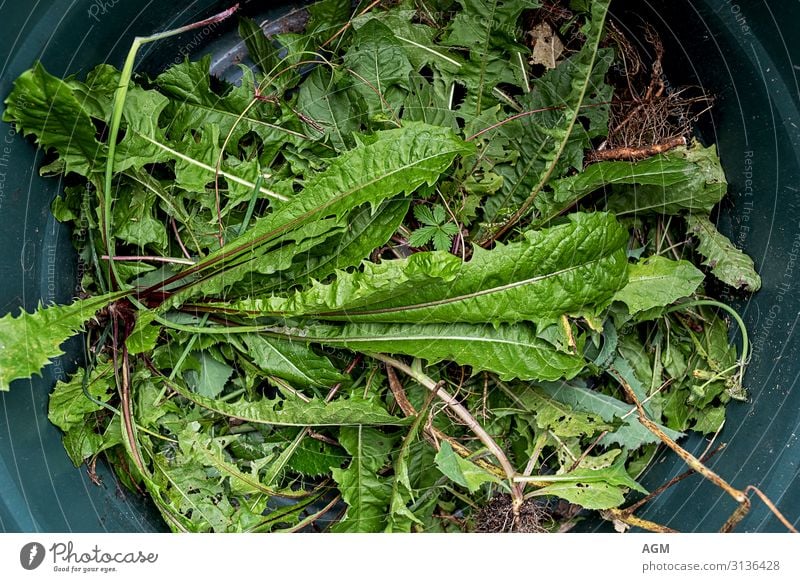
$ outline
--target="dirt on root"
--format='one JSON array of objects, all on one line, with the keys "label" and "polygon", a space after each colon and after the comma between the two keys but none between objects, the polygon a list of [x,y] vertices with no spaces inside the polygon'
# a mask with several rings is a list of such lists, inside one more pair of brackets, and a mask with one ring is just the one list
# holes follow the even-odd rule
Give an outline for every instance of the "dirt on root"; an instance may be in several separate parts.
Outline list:
[{"label": "dirt on root", "polygon": [[542,524],[552,522],[552,517],[542,502],[538,500],[530,499],[525,501],[520,509],[519,520],[515,525],[511,497],[505,493],[493,497],[485,506],[480,509],[475,518],[475,533],[544,533],[548,531]]}]

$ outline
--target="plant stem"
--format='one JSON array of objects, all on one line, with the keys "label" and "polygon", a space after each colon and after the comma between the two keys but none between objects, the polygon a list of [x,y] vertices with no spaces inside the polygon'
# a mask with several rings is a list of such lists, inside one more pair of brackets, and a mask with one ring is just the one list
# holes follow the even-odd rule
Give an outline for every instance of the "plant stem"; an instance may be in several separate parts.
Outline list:
[{"label": "plant stem", "polygon": [[743,381],[746,365],[749,360],[750,350],[748,333],[744,322],[738,312],[730,306],[720,302],[712,300],[693,300],[676,305],[667,309],[664,313],[670,313],[692,307],[708,306],[718,308],[728,313],[734,320],[738,326],[742,336],[742,351],[739,360],[739,382]]},{"label": "plant stem", "polygon": [[101,213],[103,242],[110,258],[108,275],[113,287],[115,282],[119,281],[114,260],[114,245],[111,236],[112,215],[111,211],[113,198],[112,193],[113,172],[117,141],[126,98],[137,54],[140,47],[148,43],[178,35],[188,31],[225,20],[237,11],[239,7],[238,3],[232,7],[210,18],[175,29],[144,37],[135,37],[130,48],[121,72],[120,81],[115,93],[108,140],[108,151],[105,170],[103,197],[103,208]]},{"label": "plant stem", "polygon": [[155,262],[178,264],[191,265],[195,264],[195,261],[190,259],[177,258],[173,257],[149,256],[127,256],[119,255],[111,256],[102,254],[101,259],[108,261],[132,261]]},{"label": "plant stem", "polygon": [[[602,34],[597,34],[591,47],[591,57],[588,64],[589,73],[582,80],[579,93],[573,110],[569,113],[570,117],[564,131],[563,136],[558,143],[553,157],[547,168],[527,198],[511,217],[497,230],[480,242],[481,246],[488,246],[509,231],[528,211],[536,199],[539,193],[547,183],[555,170],[557,163],[561,158],[563,154],[576,123],[591,81],[591,75],[597,56],[602,38]],[[600,25],[605,21],[609,3],[605,2],[600,17]]]},{"label": "plant stem", "polygon": [[500,448],[494,440],[469,412],[466,408],[447,392],[435,381],[423,373],[415,370],[401,361],[383,354],[369,353],[369,356],[404,372],[423,386],[436,394],[467,426],[496,458],[500,464],[508,480],[514,500],[514,506],[518,509],[523,503],[521,487],[514,481],[517,475],[515,470],[504,451]]}]

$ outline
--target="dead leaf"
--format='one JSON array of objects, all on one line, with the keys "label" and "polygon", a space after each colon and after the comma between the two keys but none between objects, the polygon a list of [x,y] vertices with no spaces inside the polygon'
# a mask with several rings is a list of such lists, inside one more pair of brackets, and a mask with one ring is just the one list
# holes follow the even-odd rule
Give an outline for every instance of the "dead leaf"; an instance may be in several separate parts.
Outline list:
[{"label": "dead leaf", "polygon": [[534,26],[529,33],[532,38],[532,53],[530,64],[535,65],[542,65],[549,69],[554,69],[558,63],[565,47],[551,26],[545,21]]}]

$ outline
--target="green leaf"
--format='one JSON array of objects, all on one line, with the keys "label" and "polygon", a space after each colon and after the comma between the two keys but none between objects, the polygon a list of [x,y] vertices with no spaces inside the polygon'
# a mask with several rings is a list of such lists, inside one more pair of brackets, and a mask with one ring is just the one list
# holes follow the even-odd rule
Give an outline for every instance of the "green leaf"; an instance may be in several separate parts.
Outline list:
[{"label": "green leaf", "polygon": [[239,24],[239,35],[244,41],[251,58],[262,72],[269,74],[279,61],[278,50],[266,36],[263,31],[253,19],[246,17],[240,17]]},{"label": "green leaf", "polygon": [[[290,116],[277,113],[271,103],[258,102],[251,107],[253,89],[256,85],[252,71],[242,66],[243,77],[240,86],[230,87],[222,96],[211,88],[211,77],[209,73],[211,57],[207,55],[196,62],[186,61],[171,67],[156,78],[156,85],[169,99],[164,102],[165,111],[169,124],[166,128],[166,136],[173,142],[181,142],[201,129],[207,134],[211,125],[216,127],[218,138],[213,141],[216,147],[221,145],[220,139],[228,139],[227,153],[237,153],[240,139],[249,132],[255,133],[269,150],[276,151],[285,143],[300,143],[304,140],[299,125],[289,123]],[[160,141],[158,133],[151,131],[141,131],[141,125],[139,132],[149,139]],[[126,117],[130,125],[135,112],[131,111]],[[217,161],[215,156],[211,165],[215,167]],[[213,174],[206,182],[213,180]]]},{"label": "green leaf", "polygon": [[295,399],[279,400],[269,400],[265,398],[254,401],[242,400],[231,402],[206,397],[182,388],[177,383],[169,385],[185,398],[204,408],[228,417],[256,423],[283,426],[339,426],[362,425],[403,425],[405,421],[389,414],[382,408],[368,401],[352,399],[348,400],[336,400],[330,403],[326,403],[318,399],[313,399],[307,402]]},{"label": "green leaf", "polygon": [[130,183],[120,184],[116,191],[117,201],[113,208],[114,222],[116,227],[113,232],[113,236],[124,242],[142,249],[150,244],[162,253],[166,251],[168,243],[168,238],[165,223],[154,217],[156,195],[141,188],[134,188]]},{"label": "green leaf", "polygon": [[[708,214],[712,209],[724,196],[727,190],[727,182],[717,154],[717,149],[715,145],[705,148],[701,145],[697,144],[689,148],[678,148],[665,155],[639,162],[637,172],[646,173],[648,168],[655,175],[640,186],[617,188],[609,199],[608,210],[618,214],[646,213],[665,214],[678,214],[684,211]],[[624,175],[625,171],[624,166],[614,166],[613,174],[619,171]],[[612,164],[628,164],[625,162],[608,162]],[[663,178],[658,175],[664,171]]]},{"label": "green leaf", "polygon": [[363,272],[342,273],[330,284],[315,284],[310,289],[287,296],[243,301],[233,305],[235,309],[259,315],[314,316],[330,320],[389,322],[467,322],[471,323],[532,321],[546,323],[554,321],[564,313],[578,312],[606,304],[625,281],[627,264],[624,250],[629,235],[612,216],[601,213],[570,215],[568,223],[539,231],[527,231],[520,242],[501,244],[489,251],[476,247],[472,259],[465,263],[446,253],[418,253],[406,259],[373,264],[365,263]]},{"label": "green leaf", "polygon": [[631,314],[657,307],[663,307],[671,304],[678,299],[692,295],[704,280],[704,275],[688,261],[675,261],[659,256],[654,256],[629,266],[629,276],[627,285],[615,294],[614,299],[626,304]]},{"label": "green leaf", "polygon": [[[68,382],[59,381],[50,396],[48,407],[48,419],[63,431],[68,432],[75,427],[82,426],[85,415],[102,409],[102,407],[86,397],[83,389],[84,373],[80,369],[71,378]],[[102,402],[107,402],[113,393],[114,379],[114,372],[110,363],[104,363],[94,369],[87,381],[86,391],[93,397]]]},{"label": "green leaf", "polygon": [[599,510],[619,507],[625,502],[624,492],[618,487],[602,482],[567,481],[562,483],[555,483],[534,491],[531,495],[535,497],[548,496],[555,496],[590,510]]},{"label": "green leaf", "polygon": [[391,488],[389,480],[377,474],[387,463],[395,439],[377,430],[361,426],[340,429],[339,442],[353,458],[346,469],[333,468],[332,473],[333,479],[338,485],[343,499],[348,506],[344,519],[335,526],[334,530],[338,532],[379,532],[384,529]]},{"label": "green leaf", "polygon": [[[422,223],[429,226],[437,226],[444,220],[444,216],[437,218],[434,211],[429,207],[425,205],[416,205],[414,208],[414,215],[417,220]],[[433,208],[441,208],[438,205]]]},{"label": "green leaf", "polygon": [[106,427],[102,434],[98,432],[97,420],[89,415],[82,423],[71,428],[64,434],[62,441],[65,449],[75,467],[79,467],[86,460],[96,456],[100,453],[115,446],[122,444],[121,422],[118,417],[114,417]]},{"label": "green leaf", "polygon": [[228,262],[225,268],[204,279],[200,285],[190,285],[170,296],[169,305],[179,305],[187,299],[198,295],[235,297],[239,295],[252,295],[258,283],[280,281],[278,277],[269,276],[292,268],[296,259],[305,256],[319,247],[327,240],[343,233],[346,228],[345,220],[333,219],[321,219],[298,227],[252,253]]},{"label": "green leaf", "polygon": [[415,121],[424,122],[428,124],[458,129],[456,112],[450,109],[450,93],[447,86],[442,83],[435,84],[430,82],[421,75],[412,73],[409,80],[410,89],[403,104],[401,118],[405,121]]},{"label": "green leaf", "polygon": [[325,442],[310,438],[305,438],[295,450],[287,464],[290,469],[302,475],[310,477],[318,477],[330,474],[331,468],[342,464],[346,457],[340,449]]},{"label": "green leaf", "polygon": [[[205,69],[197,69],[198,63],[186,63],[183,71],[176,71],[181,65],[171,68],[160,77],[165,91],[175,91],[172,100],[158,91],[133,87],[128,91],[123,112],[125,123],[125,134],[116,151],[114,171],[132,173],[152,163],[174,163],[175,184],[192,192],[206,193],[206,185],[213,184],[216,175],[226,181],[235,198],[249,199],[255,189],[257,165],[233,161],[222,155],[222,142],[229,136],[228,147],[238,151],[239,139],[251,130],[260,137],[265,146],[280,148],[291,136],[274,124],[247,117],[238,122],[241,113],[250,101],[247,97],[239,94],[242,89],[234,90],[227,98],[221,98],[210,90],[206,62]],[[260,187],[260,195],[276,203],[287,200],[287,197],[270,189],[268,185]],[[212,193],[200,198],[208,209],[215,205]],[[157,124],[162,117],[169,117],[171,121],[166,129]],[[246,74],[242,84],[252,83],[252,73]],[[249,112],[254,115],[255,108],[249,108]],[[206,84],[195,87],[194,82]]]},{"label": "green leaf", "polygon": [[440,251],[447,251],[451,248],[453,241],[453,236],[459,231],[455,224],[449,223],[436,228],[431,239],[435,250]]},{"label": "green leaf", "polygon": [[696,421],[692,427],[693,430],[702,434],[709,434],[716,433],[722,426],[725,420],[726,411],[725,406],[718,406],[714,407],[709,407],[697,412],[693,416]]},{"label": "green leaf", "polygon": [[534,491],[532,496],[546,496],[553,495],[582,506],[587,509],[601,510],[620,506],[625,501],[623,488],[631,489],[645,494],[648,492],[627,474],[623,461],[606,468],[596,470],[592,469],[577,469],[561,475],[546,478],[555,482]]},{"label": "green leaf", "polygon": [[[447,46],[460,47],[469,50],[469,62],[458,69],[458,77],[468,90],[465,100],[460,108],[463,113],[470,116],[480,115],[483,110],[498,102],[491,92],[501,83],[507,83],[522,87],[519,64],[509,64],[509,55],[527,53],[518,36],[520,16],[525,9],[538,7],[539,2],[525,2],[518,0],[456,0],[462,6],[450,23],[447,34],[443,42]],[[523,57],[520,62],[527,60]]]},{"label": "green leaf", "polygon": [[495,483],[502,483],[498,477],[479,467],[470,461],[461,457],[454,452],[451,446],[447,441],[443,441],[435,458],[436,465],[442,473],[455,483],[465,488],[471,493],[477,492],[483,484],[488,482]]},{"label": "green leaf", "polygon": [[644,385],[631,364],[624,356],[617,356],[613,361],[610,367],[611,374],[625,382],[648,413],[652,411],[652,403],[648,400],[649,392],[648,388]]},{"label": "green leaf", "polygon": [[613,426],[596,413],[577,410],[548,396],[539,389],[530,387],[505,391],[513,402],[523,410],[535,414],[535,423],[541,429],[547,430],[559,437],[572,437],[591,436],[605,430],[613,430]]},{"label": "green leaf", "polygon": [[[613,57],[613,50],[599,48],[609,1],[599,0],[592,3],[592,13],[582,31],[587,40],[580,50],[537,79],[532,91],[519,99],[524,110],[536,113],[504,125],[496,132],[489,133],[483,141],[490,142],[499,138],[507,141],[507,145],[501,149],[501,162],[493,168],[493,172],[503,177],[503,185],[499,192],[487,198],[484,205],[484,224],[478,236],[492,231],[494,223],[501,223],[522,207],[536,202],[548,182],[565,174],[572,169],[583,170],[583,153],[591,144],[591,140],[608,132],[608,104],[614,90],[604,81]],[[490,119],[482,120],[475,130],[491,125]],[[495,150],[497,146],[488,144],[484,147]],[[490,157],[498,153],[492,151]]]},{"label": "green leaf", "polygon": [[409,200],[392,200],[382,204],[376,209],[366,205],[354,211],[348,216],[346,230],[337,238],[328,240],[325,251],[320,254],[307,253],[294,258],[295,266],[287,278],[293,286],[302,286],[308,283],[312,278],[321,281],[337,270],[359,265],[364,257],[369,255],[376,249],[385,244],[398,229],[408,211]]},{"label": "green leaf", "polygon": [[362,104],[358,96],[335,75],[326,68],[319,67],[314,70],[300,86],[297,101],[298,110],[307,118],[313,120],[315,125],[306,124],[305,129],[306,134],[314,138],[325,137],[338,152],[343,152],[351,148],[355,143],[354,133],[360,129],[364,117]]},{"label": "green leaf", "polygon": [[103,169],[105,162],[105,148],[95,137],[97,132],[87,111],[76,97],[72,85],[48,73],[38,61],[33,67],[18,77],[11,92],[5,101],[6,106],[3,116],[3,121],[15,123],[18,132],[24,135],[34,135],[39,145],[46,149],[52,148],[57,151],[66,173],[73,172],[87,177]]},{"label": "green leaf", "polygon": [[[618,423],[621,419],[623,424],[613,432],[609,432],[599,443],[605,446],[616,444],[633,451],[645,444],[660,443],[660,440],[641,424],[634,407],[613,397],[584,387],[575,383],[558,385],[543,385],[539,387],[547,396],[569,406],[578,411],[595,414],[608,423]],[[681,438],[684,434],[669,429],[659,424],[659,428],[674,440]]]},{"label": "green leaf", "polygon": [[274,338],[253,334],[246,334],[239,338],[231,338],[231,343],[237,347],[242,354],[250,358],[265,374],[279,377],[298,387],[305,387],[312,386],[323,387],[347,380],[347,376],[340,373],[333,365],[327,357],[318,355],[305,343]]},{"label": "green leaf", "polygon": [[103,308],[119,297],[118,292],[76,301],[68,305],[40,307],[32,315],[23,310],[15,318],[10,312],[0,319],[0,391],[8,391],[10,382],[17,379],[29,378],[37,373],[54,358],[62,355],[61,344],[81,330],[85,322],[94,316],[96,312]]},{"label": "green leaf", "polygon": [[713,223],[706,216],[698,215],[687,215],[686,220],[689,232],[696,236],[699,241],[698,251],[706,260],[702,263],[709,267],[714,275],[721,281],[737,289],[743,289],[751,293],[757,292],[761,285],[761,279],[755,269],[753,259],[735,247],[731,241],[717,230]]},{"label": "green leaf", "polygon": [[422,206],[415,206],[415,215],[419,221],[426,225],[419,228],[412,232],[408,240],[409,245],[413,247],[420,247],[425,245],[429,242],[433,242],[434,249],[438,251],[449,251],[452,245],[453,238],[459,231],[458,226],[451,222],[445,222],[446,218],[444,212],[444,208],[439,205],[435,205],[432,212],[429,208]]},{"label": "green leaf", "polygon": [[222,392],[227,382],[233,373],[233,368],[211,356],[207,351],[192,353],[185,360],[182,371],[188,385],[199,395],[210,398],[215,398]]},{"label": "green leaf", "polygon": [[[219,268],[218,263],[231,261],[246,253],[246,257],[239,262],[237,276],[228,279],[230,283],[247,275],[249,262],[259,259],[280,237],[325,217],[342,217],[353,209],[368,203],[374,205],[402,193],[411,193],[424,183],[433,184],[458,155],[471,152],[473,148],[457,137],[451,130],[414,123],[399,129],[379,132],[365,144],[338,156],[325,171],[310,178],[303,192],[258,221],[241,236],[207,257],[205,261],[192,268],[192,273],[210,267]],[[164,302],[163,309],[173,305],[169,302]]]},{"label": "green leaf", "polygon": [[412,232],[408,239],[409,246],[414,247],[422,247],[428,243],[438,230],[437,226],[426,226],[419,228]]},{"label": "green leaf", "polygon": [[474,374],[483,369],[496,373],[503,379],[550,380],[573,377],[583,370],[585,363],[582,357],[559,352],[549,343],[537,337],[531,326],[524,324],[508,325],[434,324],[351,324],[341,327],[310,326],[302,332],[298,339],[330,346],[339,346],[358,351],[403,354],[426,359],[431,365],[443,360],[454,361],[459,364],[471,366]]},{"label": "green leaf", "polygon": [[[412,448],[416,443],[423,424],[429,417],[431,399],[426,401],[424,410],[417,414],[395,457],[390,508],[386,532],[410,532],[415,525],[423,526],[423,522],[417,517],[409,506],[415,502],[415,491],[411,481],[411,470]],[[417,448],[415,459],[425,458]],[[427,447],[424,443],[420,445],[423,451],[427,452]]]},{"label": "green leaf", "polygon": [[321,41],[326,41],[344,25],[349,19],[351,15],[351,6],[352,4],[350,0],[321,0],[311,4],[308,8],[309,20],[306,29],[307,34],[311,35],[317,38]]},{"label": "green leaf", "polygon": [[452,73],[460,68],[462,59],[454,52],[435,43],[434,38],[437,34],[437,30],[430,26],[415,23],[417,16],[417,10],[399,7],[388,11],[371,11],[352,19],[353,29],[358,30],[371,21],[376,20],[383,24],[402,45],[415,71],[419,71],[426,65],[430,65],[436,70],[444,70]]},{"label": "green leaf", "polygon": [[[635,162],[613,161],[594,163],[575,175],[552,181],[549,185],[549,190],[538,197],[534,204],[538,214],[536,222],[540,224],[548,222],[586,196],[604,187],[611,187],[609,207],[617,211],[629,211],[633,200],[637,211],[653,211],[671,214],[696,207],[710,207],[717,203],[725,193],[726,185],[714,145],[707,148],[697,144],[689,148],[677,148],[666,153]],[[622,187],[635,184],[636,189]]]},{"label": "green leaf", "polygon": [[352,44],[344,56],[343,66],[354,73],[352,85],[362,98],[367,106],[370,117],[374,118],[379,115],[386,118],[396,118],[405,98],[407,81],[412,68],[402,42],[398,40],[388,27],[376,20],[371,20],[355,32]]},{"label": "green leaf", "polygon": [[137,317],[134,329],[126,340],[126,344],[129,355],[135,355],[148,352],[154,349],[161,331],[161,325],[155,322],[155,313],[148,310],[137,312]]}]

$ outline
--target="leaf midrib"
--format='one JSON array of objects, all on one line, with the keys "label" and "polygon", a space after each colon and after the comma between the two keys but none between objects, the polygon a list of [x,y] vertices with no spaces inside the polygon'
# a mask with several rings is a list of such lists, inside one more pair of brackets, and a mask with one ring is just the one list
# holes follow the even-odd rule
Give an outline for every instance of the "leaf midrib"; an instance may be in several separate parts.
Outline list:
[{"label": "leaf midrib", "polygon": [[520,287],[530,285],[580,269],[587,267],[611,257],[613,253],[595,259],[552,272],[499,286],[461,295],[408,306],[399,306],[363,311],[343,310],[319,313],[320,316],[328,317],[337,315],[344,316],[371,315],[399,312],[407,312],[455,303]]}]

